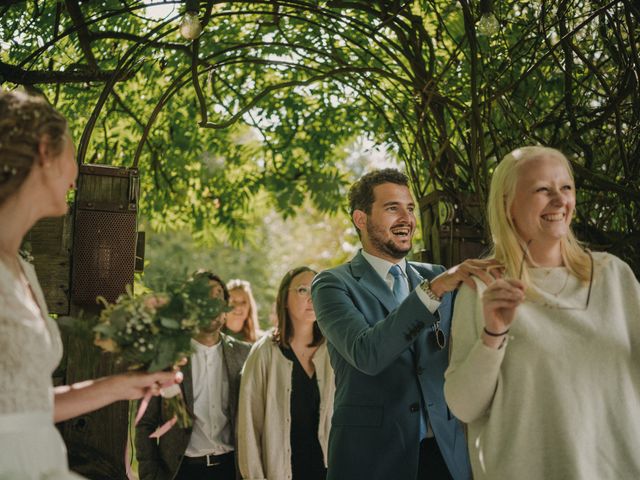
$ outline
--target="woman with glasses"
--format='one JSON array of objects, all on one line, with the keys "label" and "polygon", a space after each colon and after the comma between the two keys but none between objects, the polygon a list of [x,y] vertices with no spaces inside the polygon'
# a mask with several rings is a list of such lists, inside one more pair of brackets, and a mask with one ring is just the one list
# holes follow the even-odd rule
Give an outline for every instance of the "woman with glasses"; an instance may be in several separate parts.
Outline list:
[{"label": "woman with glasses", "polygon": [[325,341],[318,327],[310,295],[310,286],[316,272],[307,267],[298,267],[288,272],[281,281],[276,300],[277,326],[273,335],[265,336],[254,345],[243,370],[241,383],[238,428],[238,454],[240,471],[243,479],[324,480],[326,476],[327,448],[335,387],[334,380]]},{"label": "woman with glasses", "polygon": [[584,251],[570,229],[576,201],[573,176],[569,162],[559,150],[536,146],[517,149],[507,155],[496,168],[492,180],[488,203],[488,218],[493,240],[493,256],[505,266],[489,286],[476,279],[477,291],[462,285],[456,299],[452,331],[452,358],[445,376],[445,396],[453,413],[468,425],[468,443],[475,479],[591,479],[640,478],[640,299],[640,286],[629,266],[612,254]]}]

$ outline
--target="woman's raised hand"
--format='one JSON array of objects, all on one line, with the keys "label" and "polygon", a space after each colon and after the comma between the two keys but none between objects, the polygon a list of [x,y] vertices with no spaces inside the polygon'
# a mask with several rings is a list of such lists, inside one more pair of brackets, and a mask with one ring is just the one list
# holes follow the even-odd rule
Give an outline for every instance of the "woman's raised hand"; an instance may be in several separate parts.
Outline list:
[{"label": "woman's raised hand", "polygon": [[502,344],[504,337],[508,331],[515,315],[516,309],[520,303],[524,302],[524,285],[520,280],[499,278],[489,284],[482,296],[485,330],[483,334],[483,340],[486,345],[496,348]]}]

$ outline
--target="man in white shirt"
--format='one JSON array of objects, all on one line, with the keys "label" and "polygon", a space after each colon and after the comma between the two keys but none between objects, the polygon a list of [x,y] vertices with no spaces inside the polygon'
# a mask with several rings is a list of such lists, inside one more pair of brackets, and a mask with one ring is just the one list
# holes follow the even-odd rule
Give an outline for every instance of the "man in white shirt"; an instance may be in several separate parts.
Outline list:
[{"label": "man in white shirt", "polygon": [[[158,440],[150,439],[149,435],[167,420],[162,409],[160,396],[152,399],[144,415],[136,428],[136,453],[139,464],[140,480],[162,480],[166,479],[187,480],[235,480],[237,476],[235,456],[235,424],[241,370],[251,346],[219,332],[224,323],[224,314],[212,320],[210,327],[192,339],[193,353],[187,366],[183,367],[184,378],[181,387],[193,424],[191,428],[182,429],[175,426]],[[212,284],[212,296],[229,300],[229,293],[223,281],[216,274],[201,271],[196,275],[206,275]]]},{"label": "man in white shirt", "polygon": [[362,249],[350,262],[320,273],[312,283],[312,296],[318,324],[328,341],[328,348],[336,379],[336,391],[328,457],[328,480],[376,480],[403,479],[467,480],[471,475],[464,434],[460,424],[449,412],[443,394],[444,375],[448,362],[448,340],[451,319],[452,293],[462,281],[475,285],[469,275],[476,275],[488,280],[485,269],[491,265],[490,261],[469,260],[449,270],[437,265],[405,261],[411,248],[416,225],[415,204],[409,189],[407,176],[396,170],[386,169],[367,174],[352,186],[349,195],[351,215],[362,242]]}]

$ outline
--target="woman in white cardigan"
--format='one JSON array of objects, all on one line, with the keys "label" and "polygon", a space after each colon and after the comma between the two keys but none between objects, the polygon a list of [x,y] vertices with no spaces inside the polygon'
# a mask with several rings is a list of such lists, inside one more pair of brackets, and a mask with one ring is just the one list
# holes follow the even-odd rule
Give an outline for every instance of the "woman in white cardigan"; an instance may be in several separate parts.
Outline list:
[{"label": "woman in white cardigan", "polygon": [[640,286],[628,264],[608,253],[590,253],[582,248],[572,234],[570,226],[576,201],[572,171],[565,155],[554,149],[536,146],[518,149],[504,157],[493,174],[488,205],[488,217],[494,244],[494,257],[504,265],[504,275],[487,285],[477,279],[475,291],[463,284],[456,298],[452,331],[452,358],[445,376],[445,399],[456,417],[469,424],[468,440],[474,479],[508,479],[583,480],[640,478],[640,292]]},{"label": "woman in white cardigan", "polygon": [[311,282],[316,272],[307,267],[298,267],[285,274],[279,288],[276,303],[278,325],[274,334],[263,337],[254,345],[243,370],[240,393],[238,428],[238,459],[242,479],[259,480],[322,480],[326,477],[327,449],[335,388],[333,372],[330,363],[325,341],[317,325],[310,295]]}]

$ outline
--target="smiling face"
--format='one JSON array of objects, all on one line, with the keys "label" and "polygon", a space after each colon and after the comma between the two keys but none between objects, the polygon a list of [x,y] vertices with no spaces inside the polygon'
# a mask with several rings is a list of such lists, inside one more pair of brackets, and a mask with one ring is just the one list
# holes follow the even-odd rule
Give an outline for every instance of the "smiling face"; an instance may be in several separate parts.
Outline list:
[{"label": "smiling face", "polygon": [[249,315],[250,309],[250,304],[248,296],[241,288],[237,288],[229,291],[230,299],[229,303],[233,310],[227,313],[227,319],[226,324],[229,329],[235,332],[239,332],[242,328]]},{"label": "smiling face", "polygon": [[562,160],[553,156],[547,155],[526,160],[519,168],[514,197],[510,209],[510,213],[517,232],[521,239],[526,242],[532,241],[532,245],[541,246],[548,248],[559,247],[562,239],[567,236],[575,207],[575,194],[574,183],[567,168]]},{"label": "smiling face", "polygon": [[393,183],[384,183],[374,187],[374,201],[372,205],[370,215],[360,210],[355,210],[353,216],[354,222],[360,231],[363,248],[366,252],[389,261],[394,262],[405,257],[412,249],[412,240],[416,226],[416,220],[414,212],[415,204],[407,186]]}]

